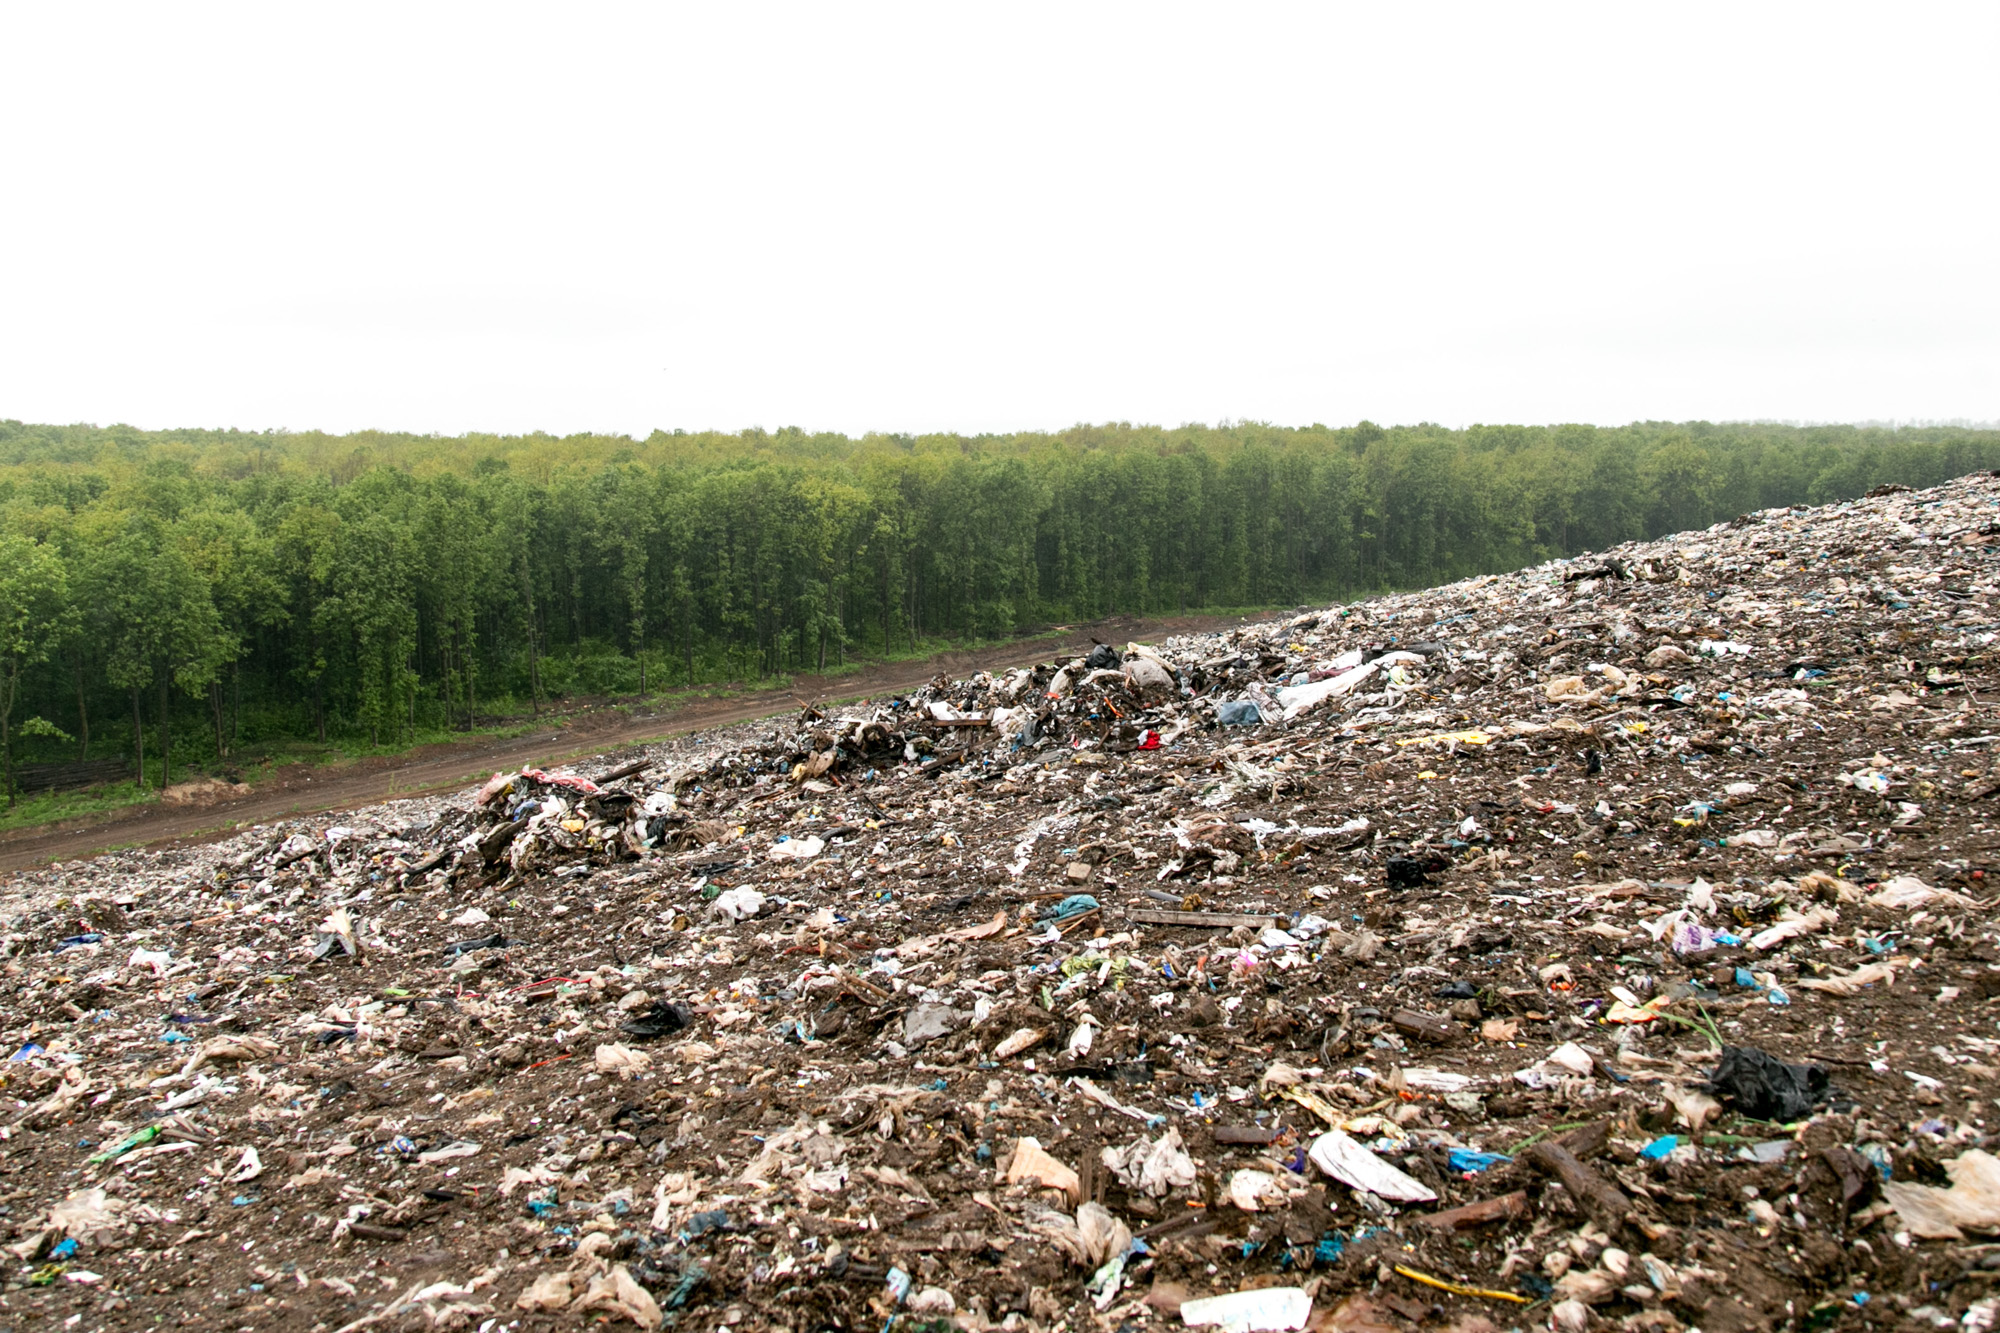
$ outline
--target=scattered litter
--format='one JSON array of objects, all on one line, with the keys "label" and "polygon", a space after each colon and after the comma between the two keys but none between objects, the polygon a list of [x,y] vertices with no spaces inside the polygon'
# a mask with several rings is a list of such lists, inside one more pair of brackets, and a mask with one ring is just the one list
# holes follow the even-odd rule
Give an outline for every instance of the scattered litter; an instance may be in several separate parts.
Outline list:
[{"label": "scattered litter", "polygon": [[[968,676],[427,796],[16,874],[0,922],[8,1053],[0,1139],[19,1322],[59,1323],[79,1300],[145,1323],[212,1302],[247,1321],[268,1303],[333,1330],[581,1325],[1043,1329],[1172,1321],[1195,1328],[1758,1328],[1884,1318],[1990,1326],[1981,1244],[2000,1238],[2000,1175],[1989,1143],[2000,954],[1987,849],[2000,795],[2000,480],[1983,476],[1811,510],[1753,511],[1731,524],[1511,573]],[[159,1293],[162,1253],[194,1283]]]}]

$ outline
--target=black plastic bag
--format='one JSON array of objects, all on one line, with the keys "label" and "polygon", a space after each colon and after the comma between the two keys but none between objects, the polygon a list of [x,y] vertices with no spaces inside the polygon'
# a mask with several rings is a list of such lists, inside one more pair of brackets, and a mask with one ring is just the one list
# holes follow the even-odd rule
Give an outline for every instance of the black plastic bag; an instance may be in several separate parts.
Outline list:
[{"label": "black plastic bag", "polygon": [[1393,858],[1387,861],[1385,868],[1387,882],[1391,887],[1404,888],[1421,887],[1428,883],[1427,868],[1425,862],[1410,858]]},{"label": "black plastic bag", "polygon": [[683,1030],[692,1024],[694,1017],[693,1011],[685,1005],[664,1000],[656,1000],[646,1012],[620,1025],[620,1031],[638,1040],[651,1040]]},{"label": "black plastic bag", "polygon": [[1741,1115],[1758,1120],[1788,1122],[1807,1117],[1816,1106],[1828,1100],[1831,1091],[1828,1072],[1822,1066],[1793,1064],[1781,1061],[1757,1048],[1724,1046],[1719,1065],[1710,1077],[1710,1086],[1724,1104]]},{"label": "black plastic bag", "polygon": [[1121,666],[1121,657],[1117,650],[1109,645],[1100,643],[1095,646],[1084,662],[1087,670],[1115,670]]}]

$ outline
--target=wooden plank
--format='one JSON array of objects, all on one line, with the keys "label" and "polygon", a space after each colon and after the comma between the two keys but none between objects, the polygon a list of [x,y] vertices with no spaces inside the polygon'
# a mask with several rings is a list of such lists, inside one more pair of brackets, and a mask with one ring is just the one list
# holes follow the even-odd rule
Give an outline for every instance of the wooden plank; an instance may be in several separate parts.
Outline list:
[{"label": "wooden plank", "polygon": [[1391,1023],[1402,1036],[1433,1042],[1446,1043],[1454,1041],[1459,1035],[1456,1025],[1445,1019],[1410,1009],[1399,1009],[1391,1016]]},{"label": "wooden plank", "polygon": [[1226,1145],[1268,1145],[1276,1139],[1278,1133],[1274,1129],[1254,1126],[1237,1126],[1225,1125],[1214,1128],[1213,1136],[1216,1143]]}]

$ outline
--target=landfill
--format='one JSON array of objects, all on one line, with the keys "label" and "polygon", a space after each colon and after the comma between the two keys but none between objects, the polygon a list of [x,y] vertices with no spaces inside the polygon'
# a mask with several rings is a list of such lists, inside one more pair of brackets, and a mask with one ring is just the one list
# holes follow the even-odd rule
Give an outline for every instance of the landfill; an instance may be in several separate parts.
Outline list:
[{"label": "landfill", "polygon": [[592,1324],[713,1330],[1561,1329],[1992,1329],[2000,1308],[2000,1158],[1987,1120],[2000,1080],[2000,958],[1992,883],[1999,795],[2000,479],[1786,510],[1520,571],[927,687],[492,779],[475,788],[26,871],[1,888],[0,1327],[554,1330]]}]

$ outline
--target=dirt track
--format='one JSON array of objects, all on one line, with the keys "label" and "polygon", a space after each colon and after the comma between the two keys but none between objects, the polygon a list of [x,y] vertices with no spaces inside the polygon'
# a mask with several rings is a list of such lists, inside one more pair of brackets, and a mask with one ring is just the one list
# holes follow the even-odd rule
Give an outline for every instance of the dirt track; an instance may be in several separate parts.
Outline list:
[{"label": "dirt track", "polygon": [[781,713],[817,700],[897,692],[919,686],[942,671],[959,677],[981,669],[1009,668],[1049,659],[1065,651],[1086,651],[1094,640],[1119,641],[1214,629],[1265,617],[1186,616],[1149,619],[1119,615],[1075,626],[1061,639],[1040,638],[1008,646],[945,653],[920,661],[886,664],[849,676],[797,676],[789,689],[752,692],[667,710],[594,708],[551,717],[549,730],[511,739],[480,738],[421,747],[401,755],[369,759],[338,766],[295,765],[277,771],[244,799],[198,807],[153,806],[74,819],[0,836],[0,873],[90,855],[113,847],[203,841],[240,827],[305,813],[333,811],[464,785],[500,770],[550,765],[589,753]]}]

